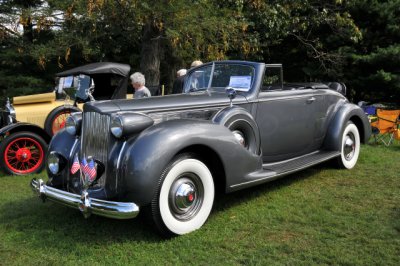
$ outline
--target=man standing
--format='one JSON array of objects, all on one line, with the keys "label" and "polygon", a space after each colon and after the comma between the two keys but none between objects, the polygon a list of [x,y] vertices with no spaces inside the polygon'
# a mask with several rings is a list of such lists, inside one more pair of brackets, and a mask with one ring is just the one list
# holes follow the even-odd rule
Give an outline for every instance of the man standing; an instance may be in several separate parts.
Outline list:
[{"label": "man standing", "polygon": [[130,77],[132,85],[134,88],[135,89],[134,98],[137,99],[145,97],[151,97],[151,94],[148,88],[146,87],[145,86],[145,78],[143,74],[139,72],[134,72]]}]

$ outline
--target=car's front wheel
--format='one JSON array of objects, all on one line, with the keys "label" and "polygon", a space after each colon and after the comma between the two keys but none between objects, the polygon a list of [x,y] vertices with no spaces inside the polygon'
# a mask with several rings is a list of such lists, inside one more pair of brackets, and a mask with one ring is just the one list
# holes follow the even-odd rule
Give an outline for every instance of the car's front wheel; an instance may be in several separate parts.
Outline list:
[{"label": "car's front wheel", "polygon": [[70,115],[70,114],[74,112],[78,112],[82,111],[78,108],[74,106],[66,105],[65,107],[64,105],[56,108],[49,113],[45,121],[44,130],[51,136],[55,135],[57,132],[65,127],[66,120]]},{"label": "car's front wheel", "polygon": [[175,158],[166,168],[161,176],[157,192],[151,204],[151,211],[152,217],[156,225],[162,234],[169,236],[186,234],[200,228],[205,223],[208,218],[212,208],[215,194],[213,177],[207,166],[201,161],[188,154],[184,154]]},{"label": "car's front wheel", "polygon": [[358,129],[354,123],[348,121],[342,135],[341,146],[341,154],[338,160],[338,166],[342,168],[352,169],[356,164],[359,156],[360,150],[360,137]]},{"label": "car's front wheel", "polygon": [[1,155],[0,166],[6,173],[16,175],[23,175],[37,173],[43,170],[45,160],[45,152],[47,149],[47,143],[43,139],[43,138],[36,134],[31,132],[19,132],[12,134],[3,140],[0,145],[0,153]]}]

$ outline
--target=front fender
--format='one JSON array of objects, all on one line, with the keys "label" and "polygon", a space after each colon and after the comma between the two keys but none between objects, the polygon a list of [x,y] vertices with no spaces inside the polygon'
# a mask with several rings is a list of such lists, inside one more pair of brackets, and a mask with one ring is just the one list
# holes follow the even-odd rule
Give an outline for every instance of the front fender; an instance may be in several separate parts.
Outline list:
[{"label": "front fender", "polygon": [[[63,169],[61,170],[59,174],[55,175],[48,171],[47,166],[46,168],[49,179],[48,183],[53,186],[58,187],[62,186],[66,190],[67,182],[68,178],[72,175],[70,172],[71,165],[73,161],[73,158],[77,151],[80,145],[80,140],[76,137],[71,135],[65,130],[61,130],[56,134],[55,134],[51,141],[49,145],[48,152],[55,152],[62,156],[65,164]],[[79,177],[79,173],[77,173],[73,176]]]},{"label": "front fender", "polygon": [[40,136],[48,143],[49,143],[51,138],[45,131],[45,130],[38,126],[37,125],[23,122],[18,122],[6,126],[1,128],[0,131],[0,140],[3,139],[9,135],[17,132],[26,131],[35,133]]},{"label": "front fender", "polygon": [[212,123],[211,121],[195,120],[187,120],[182,119],[163,122],[149,128],[142,132],[137,139],[132,139],[127,142],[128,147],[123,157],[120,171],[127,193],[127,197],[142,206],[150,203],[154,195],[161,176],[164,170],[177,154],[194,146],[205,146],[215,152],[222,162],[226,177],[226,184],[228,187],[232,184],[239,183],[247,173],[260,169],[262,165],[260,156],[254,155],[240,145],[230,130],[221,125]]},{"label": "front fender", "polygon": [[362,143],[366,143],[371,135],[371,130],[369,122],[367,117],[362,109],[358,106],[354,104],[350,103],[345,103],[337,110],[336,114],[330,124],[328,128],[327,134],[325,138],[323,147],[328,150],[332,150],[341,151],[341,140],[343,131],[348,121],[352,121],[357,127],[360,133],[360,139]]}]

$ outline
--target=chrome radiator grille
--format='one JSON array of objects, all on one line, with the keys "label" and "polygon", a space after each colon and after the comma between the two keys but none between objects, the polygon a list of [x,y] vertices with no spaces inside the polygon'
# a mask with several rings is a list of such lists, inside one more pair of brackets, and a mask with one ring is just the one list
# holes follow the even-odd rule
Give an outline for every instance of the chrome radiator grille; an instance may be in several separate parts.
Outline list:
[{"label": "chrome radiator grille", "polygon": [[[107,163],[110,131],[109,131],[111,120],[110,116],[104,115],[98,113],[92,112],[84,112],[83,115],[81,138],[81,156],[93,156],[97,160],[103,163],[106,167],[105,172],[107,172]],[[99,185],[104,185],[105,178],[102,178],[98,181]]]}]

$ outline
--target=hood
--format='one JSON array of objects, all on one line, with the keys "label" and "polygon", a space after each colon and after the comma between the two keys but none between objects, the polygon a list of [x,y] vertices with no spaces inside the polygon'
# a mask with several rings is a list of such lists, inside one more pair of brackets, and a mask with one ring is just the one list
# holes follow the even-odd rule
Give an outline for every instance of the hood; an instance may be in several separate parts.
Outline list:
[{"label": "hood", "polygon": [[[201,91],[201,92],[174,95],[160,96],[147,98],[124,100],[102,101],[86,103],[84,106],[84,112],[96,112],[104,114],[114,113],[122,111],[129,111],[147,113],[160,112],[173,110],[192,109],[197,108],[225,106],[230,104],[230,101],[226,93]],[[237,104],[238,103],[246,102],[246,97],[239,95],[232,101]]]}]

